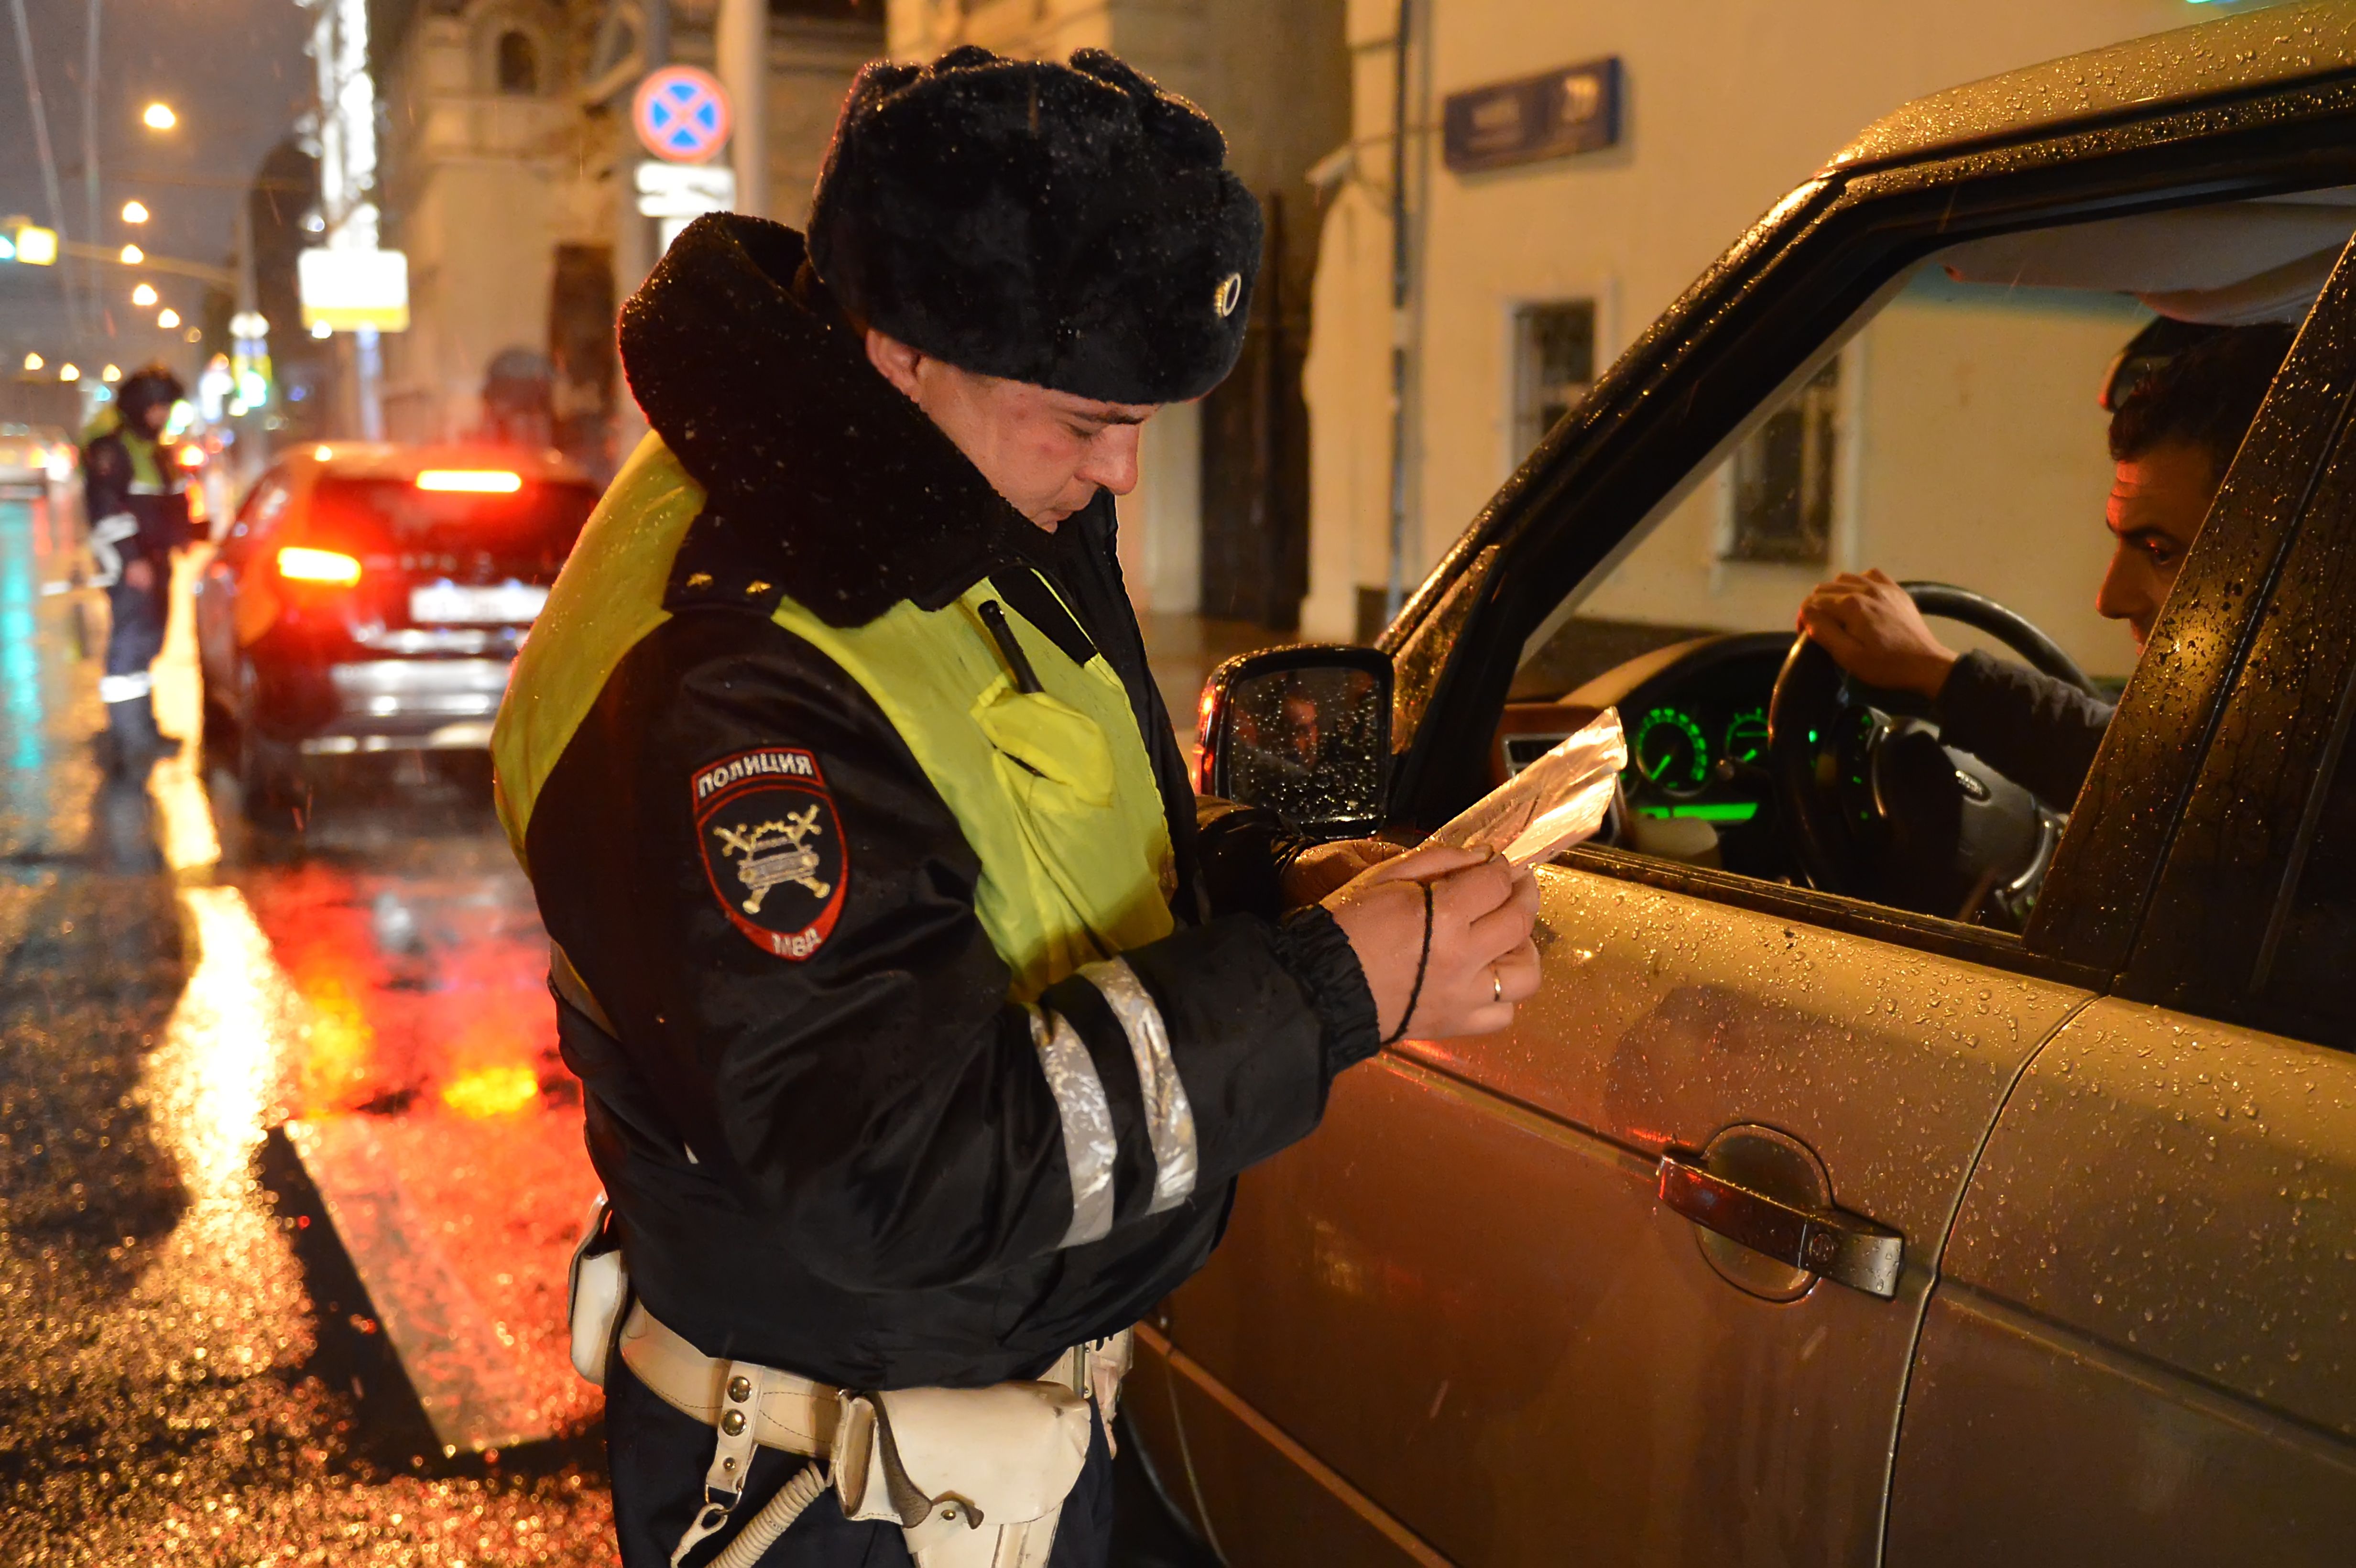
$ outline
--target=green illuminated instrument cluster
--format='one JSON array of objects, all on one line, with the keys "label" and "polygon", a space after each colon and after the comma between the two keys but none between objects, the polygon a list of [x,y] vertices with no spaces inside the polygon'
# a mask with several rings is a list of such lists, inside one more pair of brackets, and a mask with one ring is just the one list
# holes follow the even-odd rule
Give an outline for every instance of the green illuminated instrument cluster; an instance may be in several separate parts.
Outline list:
[{"label": "green illuminated instrument cluster", "polygon": [[1643,781],[1631,790],[1633,807],[1640,815],[1663,818],[1688,818],[1722,823],[1752,821],[1760,808],[1758,799],[1704,799],[1714,784],[1749,791],[1731,783],[1736,773],[1762,769],[1767,765],[1767,728],[1765,706],[1757,704],[1731,711],[1711,704],[1686,705],[1671,702],[1651,706],[1635,720],[1630,733],[1631,766]]}]

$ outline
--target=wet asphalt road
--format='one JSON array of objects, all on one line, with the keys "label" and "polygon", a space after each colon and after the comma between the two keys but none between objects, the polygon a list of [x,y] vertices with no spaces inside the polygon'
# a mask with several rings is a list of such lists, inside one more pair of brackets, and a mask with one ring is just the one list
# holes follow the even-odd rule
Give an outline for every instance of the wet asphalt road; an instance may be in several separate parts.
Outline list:
[{"label": "wet asphalt road", "polygon": [[[92,646],[103,615],[45,587],[68,579],[70,517],[43,500],[0,502],[0,1562],[72,1563],[584,1563],[613,1560],[593,1394],[575,1386],[570,1434],[505,1455],[444,1460],[278,1126],[288,1115],[372,1108],[398,1115],[472,1072],[494,1094],[517,1076],[553,1119],[566,1108],[548,1051],[532,906],[479,795],[465,780],[384,767],[294,839],[243,832],[227,773],[203,778],[193,747],[142,789],[102,781],[90,741],[101,725]],[[190,732],[195,704],[183,635],[159,692],[166,729]],[[455,978],[429,960],[436,941],[467,952]]]},{"label": "wet asphalt road", "polygon": [[[92,749],[102,607],[73,591],[70,504],[0,497],[0,1563],[602,1563],[614,1562],[597,1395],[563,1360],[562,1263],[591,1179],[579,1148],[578,1090],[556,1059],[537,915],[488,807],[486,764],[359,757],[324,777],[300,834],[260,834],[243,825],[231,773],[190,744],[143,785],[106,781]],[[398,1196],[399,1258],[432,1263],[423,1285],[469,1330],[451,1356],[492,1363],[530,1441],[483,1453],[447,1453],[420,1404],[445,1369],[407,1367],[361,1275],[387,1283],[381,1247],[348,1247],[284,1128],[359,1127]],[[194,736],[198,703],[183,597],[157,679],[166,731]],[[1192,1556],[1159,1524],[1125,1463],[1122,1562],[1143,1568]]]}]

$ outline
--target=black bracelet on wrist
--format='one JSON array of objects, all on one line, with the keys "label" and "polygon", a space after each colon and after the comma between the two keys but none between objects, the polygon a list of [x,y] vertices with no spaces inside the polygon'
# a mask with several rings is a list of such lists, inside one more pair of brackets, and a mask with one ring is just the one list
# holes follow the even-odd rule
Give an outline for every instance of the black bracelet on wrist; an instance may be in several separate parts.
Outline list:
[{"label": "black bracelet on wrist", "polygon": [[1430,881],[1420,883],[1424,901],[1424,923],[1422,943],[1413,985],[1398,1026],[1392,1035],[1379,1042],[1381,1047],[1387,1048],[1405,1037],[1419,999],[1421,988],[1425,981],[1431,944],[1433,922],[1433,890]]}]

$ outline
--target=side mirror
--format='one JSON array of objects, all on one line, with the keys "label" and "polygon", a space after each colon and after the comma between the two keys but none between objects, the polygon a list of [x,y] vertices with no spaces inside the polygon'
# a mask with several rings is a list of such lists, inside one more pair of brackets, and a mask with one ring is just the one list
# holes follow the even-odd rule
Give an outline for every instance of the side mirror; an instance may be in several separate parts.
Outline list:
[{"label": "side mirror", "polygon": [[1197,788],[1203,793],[1275,811],[1295,828],[1316,838],[1336,838],[1373,833],[1383,822],[1389,770],[1393,672],[1388,656],[1370,647],[1336,645],[1302,645],[1248,654],[1225,662],[1206,680],[1202,698]]}]

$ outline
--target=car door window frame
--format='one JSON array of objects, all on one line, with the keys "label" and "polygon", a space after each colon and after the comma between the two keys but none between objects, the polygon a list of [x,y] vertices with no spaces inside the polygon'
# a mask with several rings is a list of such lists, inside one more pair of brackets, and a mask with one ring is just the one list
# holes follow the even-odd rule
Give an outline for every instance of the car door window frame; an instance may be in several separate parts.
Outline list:
[{"label": "car door window frame", "polygon": [[[1905,165],[1815,180],[1794,190],[1646,334],[1522,465],[1386,632],[1379,645],[1398,656],[1426,640],[1426,621],[1476,561],[1483,566],[1468,626],[1443,660],[1395,776],[1394,821],[1429,827],[1482,791],[1488,741],[1526,637],[1559,603],[1563,590],[1606,564],[1667,498],[1661,474],[1690,478],[1758,412],[1771,389],[1791,381],[1904,268],[1962,240],[2090,219],[2356,183],[2356,83],[2308,84],[2221,108],[2166,112]],[[2078,983],[2106,982],[2122,968],[2237,659],[2130,682],[2127,726],[2114,726],[2036,920],[2025,939],[1822,893],[1591,850],[1573,858],[1590,869],[1997,965]],[[2274,496],[2301,495],[2329,438],[2291,421],[2282,448],[2241,475],[2233,498],[2254,529],[2244,555],[2272,560],[2283,543]],[[2223,599],[2210,595],[2206,635],[2228,647],[2244,647],[2256,597],[2246,584]],[[2189,557],[2183,581],[2233,571],[2241,563],[2218,547]]]}]

